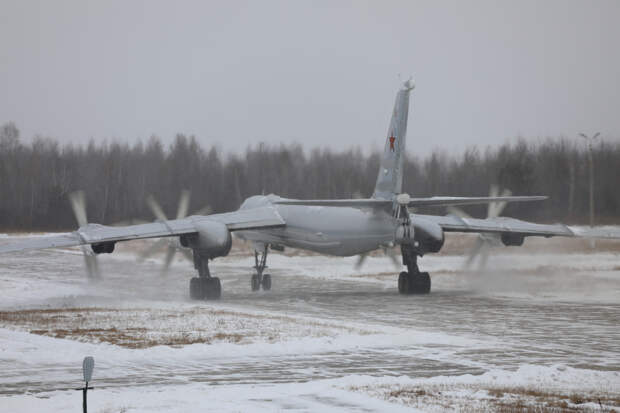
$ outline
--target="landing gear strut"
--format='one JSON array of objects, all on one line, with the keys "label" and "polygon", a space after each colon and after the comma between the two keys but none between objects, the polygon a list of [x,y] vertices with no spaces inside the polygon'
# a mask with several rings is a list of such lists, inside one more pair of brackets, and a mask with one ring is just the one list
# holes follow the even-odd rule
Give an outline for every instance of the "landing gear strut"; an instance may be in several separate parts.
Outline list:
[{"label": "landing gear strut", "polygon": [[198,270],[199,276],[197,277],[193,277],[190,281],[190,299],[202,300],[206,299],[213,300],[221,298],[221,284],[219,278],[211,276],[208,264],[208,257],[201,255],[199,251],[193,249],[194,267]]},{"label": "landing gear strut", "polygon": [[417,263],[418,254],[412,246],[406,245],[401,245],[401,249],[403,260],[403,264],[407,266],[408,271],[404,271],[399,274],[398,283],[398,289],[400,294],[429,294],[431,287],[431,280],[428,272],[420,272]]},{"label": "landing gear strut", "polygon": [[260,252],[255,251],[255,267],[256,272],[252,274],[251,281],[251,287],[252,291],[258,291],[262,285],[263,290],[271,290],[271,274],[262,274],[267,267],[266,263],[268,252],[268,244],[265,244]]}]

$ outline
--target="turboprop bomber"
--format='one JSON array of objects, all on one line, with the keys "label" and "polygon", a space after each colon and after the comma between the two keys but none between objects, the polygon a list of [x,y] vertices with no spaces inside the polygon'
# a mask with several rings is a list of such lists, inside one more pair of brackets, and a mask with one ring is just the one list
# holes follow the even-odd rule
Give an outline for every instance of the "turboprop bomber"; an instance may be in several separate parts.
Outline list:
[{"label": "turboprop bomber", "polygon": [[198,275],[190,279],[189,294],[192,299],[216,299],[221,297],[221,284],[219,279],[210,272],[209,261],[227,255],[231,248],[233,232],[239,238],[253,242],[255,265],[250,281],[251,290],[270,290],[272,285],[271,275],[265,273],[269,249],[280,250],[286,247],[299,248],[329,255],[344,256],[363,255],[375,250],[399,247],[405,269],[398,274],[398,291],[402,294],[425,294],[431,291],[431,280],[429,274],[418,269],[418,258],[426,254],[440,252],[447,232],[473,232],[487,238],[500,241],[504,246],[520,246],[529,236],[550,237],[557,236],[620,239],[620,233],[603,229],[575,230],[561,224],[540,224],[494,215],[486,219],[477,219],[457,214],[442,216],[411,213],[410,208],[426,206],[449,207],[464,205],[542,201],[544,196],[433,197],[417,198],[402,192],[403,172],[410,95],[415,86],[410,79],[399,88],[388,130],[374,192],[370,198],[358,199],[296,200],[274,195],[258,195],[247,198],[237,211],[206,215],[195,215],[169,220],[164,217],[155,222],[119,227],[87,223],[84,213],[78,221],[81,225],[75,232],[0,245],[0,253],[4,253],[35,249],[82,246],[83,250],[89,246],[93,254],[112,253],[117,242],[149,238],[178,237],[179,245],[190,250]]}]

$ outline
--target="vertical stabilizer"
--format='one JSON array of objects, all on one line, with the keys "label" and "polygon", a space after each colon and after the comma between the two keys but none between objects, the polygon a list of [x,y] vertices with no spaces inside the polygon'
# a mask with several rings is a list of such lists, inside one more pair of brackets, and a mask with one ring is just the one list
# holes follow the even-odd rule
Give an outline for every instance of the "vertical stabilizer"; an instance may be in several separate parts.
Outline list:
[{"label": "vertical stabilizer", "polygon": [[397,94],[393,112],[388,131],[383,154],[375,188],[373,198],[386,199],[392,199],[394,195],[402,192],[402,173],[405,151],[407,124],[409,105],[409,96],[411,91],[414,87],[414,82],[410,79],[404,83],[402,87]]}]

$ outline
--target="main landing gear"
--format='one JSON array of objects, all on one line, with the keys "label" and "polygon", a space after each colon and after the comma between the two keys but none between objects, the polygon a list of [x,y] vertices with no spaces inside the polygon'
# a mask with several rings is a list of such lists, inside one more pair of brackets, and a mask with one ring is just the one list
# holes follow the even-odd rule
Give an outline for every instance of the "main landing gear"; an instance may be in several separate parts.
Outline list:
[{"label": "main landing gear", "polygon": [[265,244],[260,252],[255,251],[255,267],[256,272],[252,274],[251,281],[251,287],[252,291],[258,291],[262,285],[263,290],[271,290],[271,274],[263,274],[266,267],[267,269],[266,263],[268,252],[268,244]]},{"label": "main landing gear", "polygon": [[413,247],[406,245],[401,245],[401,249],[403,260],[403,264],[407,266],[408,271],[404,271],[399,274],[398,283],[398,289],[400,294],[429,294],[431,287],[431,280],[428,272],[420,272],[417,263],[418,254]]},{"label": "main landing gear", "polygon": [[[208,264],[209,257],[198,250],[193,250],[194,267],[198,270],[199,277],[193,277],[190,281],[190,298],[197,300],[214,300],[221,298],[221,284],[219,278],[211,276]],[[265,274],[264,271],[267,267],[266,263],[269,244],[260,245],[260,250],[255,251],[255,271],[252,275],[251,280],[251,287],[252,291],[256,291],[261,288],[266,291],[271,289],[272,282],[270,274]]]},{"label": "main landing gear", "polygon": [[219,278],[211,276],[208,265],[208,257],[202,256],[199,251],[195,250],[193,251],[194,263],[194,267],[198,270],[199,276],[197,277],[193,277],[190,281],[190,298],[198,300],[215,300],[221,298],[221,284]]}]

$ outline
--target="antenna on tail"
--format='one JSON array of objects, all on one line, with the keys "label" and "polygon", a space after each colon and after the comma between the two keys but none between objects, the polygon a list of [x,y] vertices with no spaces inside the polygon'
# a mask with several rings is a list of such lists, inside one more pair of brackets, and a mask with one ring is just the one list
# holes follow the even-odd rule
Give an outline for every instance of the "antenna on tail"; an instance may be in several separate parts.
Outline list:
[{"label": "antenna on tail", "polygon": [[414,89],[415,87],[415,83],[413,74],[412,76],[411,74],[407,80],[403,82],[402,77],[400,73],[398,73],[398,77],[399,81],[400,82],[404,85],[403,86],[404,89],[409,91]]}]

